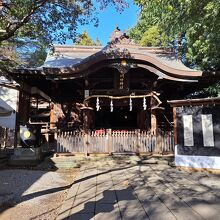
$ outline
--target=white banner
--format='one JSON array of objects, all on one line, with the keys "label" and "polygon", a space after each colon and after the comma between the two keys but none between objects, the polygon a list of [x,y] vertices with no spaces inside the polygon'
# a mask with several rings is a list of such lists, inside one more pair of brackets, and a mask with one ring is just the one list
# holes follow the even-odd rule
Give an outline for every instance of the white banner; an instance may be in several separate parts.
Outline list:
[{"label": "white banner", "polygon": [[194,146],[193,128],[192,115],[183,115],[183,119],[184,135],[184,146]]},{"label": "white banner", "polygon": [[204,146],[209,147],[214,147],[214,142],[213,127],[212,114],[204,114],[202,115],[201,116],[202,120],[202,124],[203,140]]}]

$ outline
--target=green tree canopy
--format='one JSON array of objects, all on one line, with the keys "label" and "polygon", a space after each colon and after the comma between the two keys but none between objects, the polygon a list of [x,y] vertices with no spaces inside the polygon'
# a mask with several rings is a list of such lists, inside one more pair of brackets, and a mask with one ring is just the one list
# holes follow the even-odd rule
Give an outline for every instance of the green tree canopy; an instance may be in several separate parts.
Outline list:
[{"label": "green tree canopy", "polygon": [[[96,2],[89,0],[82,1],[80,0],[10,0],[4,1],[0,0],[0,47],[5,48],[6,43],[11,48],[21,57],[21,62],[13,62],[13,64],[21,64],[27,66],[33,65],[35,66],[41,64],[47,48],[52,46],[53,42],[65,43],[66,39],[71,39],[75,42],[77,35],[76,31],[78,26],[90,23],[97,25],[98,21],[96,16],[98,8],[104,8],[113,3],[117,10],[122,11],[127,5],[126,0],[97,0]],[[0,65],[8,66],[11,63],[2,58],[3,48],[0,52]]]},{"label": "green tree canopy", "polygon": [[20,64],[20,60],[17,53],[16,52],[16,46],[11,43],[5,42],[1,44],[0,51],[0,67],[6,68],[8,66],[17,66],[15,65]]},{"label": "green tree canopy", "polygon": [[46,58],[47,52],[46,48],[42,45],[34,41],[30,41],[29,39],[22,39],[24,40],[9,41],[5,41],[1,43],[0,52],[0,73],[2,73],[6,70],[11,67],[19,67],[17,66],[24,67],[37,67],[43,64]]},{"label": "green tree canopy", "polygon": [[143,46],[159,46],[161,42],[160,43],[160,38],[161,36],[157,27],[158,26],[154,26],[150,27],[147,31],[145,31],[140,41],[140,45]]},{"label": "green tree canopy", "polygon": [[48,45],[55,41],[60,43],[64,43],[67,38],[71,39],[75,39],[76,35],[76,29],[79,25],[83,25],[88,23],[92,23],[97,24],[97,17],[95,17],[97,5],[98,3],[102,8],[107,6],[113,2],[117,10],[123,10],[127,5],[126,1],[112,0],[98,0],[95,7],[93,1],[89,0],[82,1],[80,0],[15,0],[10,0],[5,3],[3,9],[1,9],[0,17],[0,42],[10,39],[13,37],[23,38],[24,37],[41,42]]},{"label": "green tree canopy", "polygon": [[83,33],[79,35],[75,43],[77,45],[92,46],[100,46],[102,45],[99,39],[97,37],[95,42],[94,40],[93,42],[93,40],[89,35],[87,31],[83,31]]},{"label": "green tree canopy", "polygon": [[216,70],[220,70],[220,30],[220,0],[175,0],[177,1],[170,0],[134,0],[142,9],[136,26],[130,30],[130,36],[140,43],[142,36],[146,34],[146,31],[152,30],[152,26],[157,26],[164,37],[171,40],[175,39],[183,33],[186,34],[188,49],[187,58],[189,63],[195,62],[198,68],[203,69]]}]

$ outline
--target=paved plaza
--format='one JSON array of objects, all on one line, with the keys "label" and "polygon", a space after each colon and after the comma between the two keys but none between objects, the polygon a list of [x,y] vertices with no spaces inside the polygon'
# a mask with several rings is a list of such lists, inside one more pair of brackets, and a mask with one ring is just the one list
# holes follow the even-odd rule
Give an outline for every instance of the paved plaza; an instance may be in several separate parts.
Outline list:
[{"label": "paved plaza", "polygon": [[58,220],[62,219],[75,220],[120,220],[118,219],[133,220],[135,219],[140,220],[146,219],[159,220],[171,220],[175,219],[182,220],[198,220],[203,219],[216,220],[220,219],[220,176],[212,174],[197,172],[191,173],[178,170],[167,165],[140,165],[118,164],[116,165],[90,166],[82,167],[80,173],[69,190],[68,195],[59,212]]}]

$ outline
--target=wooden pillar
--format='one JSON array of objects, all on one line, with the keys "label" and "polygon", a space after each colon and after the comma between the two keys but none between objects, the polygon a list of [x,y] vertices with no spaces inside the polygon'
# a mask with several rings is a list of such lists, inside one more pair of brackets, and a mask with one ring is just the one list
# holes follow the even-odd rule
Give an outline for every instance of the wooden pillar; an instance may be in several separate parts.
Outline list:
[{"label": "wooden pillar", "polygon": [[156,138],[156,147],[155,151],[158,153],[162,153],[162,146],[163,148],[162,143],[163,145],[162,141],[162,138],[161,133],[158,129],[157,112],[157,110],[153,108],[157,105],[157,104],[156,100],[152,97],[151,98],[151,134],[155,136]]},{"label": "wooden pillar", "polygon": [[162,139],[161,134],[158,130],[157,119],[157,115],[156,110],[152,110],[151,113],[151,135],[155,136],[156,138],[156,144],[155,153],[162,153]]},{"label": "wooden pillar", "polygon": [[51,107],[50,112],[50,128],[55,128],[55,125],[57,121],[57,118],[55,112],[55,108],[56,108],[55,104],[52,103],[50,109]]},{"label": "wooden pillar", "polygon": [[150,103],[151,111],[151,134],[156,135],[157,131],[157,118],[156,109],[153,108],[157,105],[157,102],[154,97],[151,97]]},{"label": "wooden pillar", "polygon": [[83,131],[84,129],[85,133],[88,133],[89,127],[89,123],[90,125],[89,121],[90,117],[89,119],[89,112],[91,112],[87,109],[83,109]]},{"label": "wooden pillar", "polygon": [[157,121],[156,110],[151,110],[151,133],[152,135],[156,135],[157,131]]},{"label": "wooden pillar", "polygon": [[176,147],[177,143],[177,124],[176,111],[176,107],[173,107],[173,114],[174,128],[174,144]]},{"label": "wooden pillar", "polygon": [[85,133],[84,139],[85,153],[86,156],[88,156],[90,151],[89,152],[90,142],[90,137],[88,131]]},{"label": "wooden pillar", "polygon": [[90,133],[89,130],[90,126],[89,128],[90,124],[90,111],[92,110],[87,109],[83,109],[83,129],[85,133],[84,140],[85,151],[85,155],[87,156],[89,155],[90,139],[90,135],[89,137]]}]

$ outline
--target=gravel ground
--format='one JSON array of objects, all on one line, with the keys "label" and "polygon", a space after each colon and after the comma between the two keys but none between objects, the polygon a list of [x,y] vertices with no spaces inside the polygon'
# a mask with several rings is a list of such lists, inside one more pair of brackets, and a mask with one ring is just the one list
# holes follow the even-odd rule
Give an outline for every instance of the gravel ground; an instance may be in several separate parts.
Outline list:
[{"label": "gravel ground", "polygon": [[73,182],[78,170],[77,169],[69,171],[56,171],[56,172],[36,170],[16,169],[7,169],[3,170],[0,170],[0,220],[27,220],[50,219],[55,219],[60,206],[65,198],[69,188],[72,182]]}]

